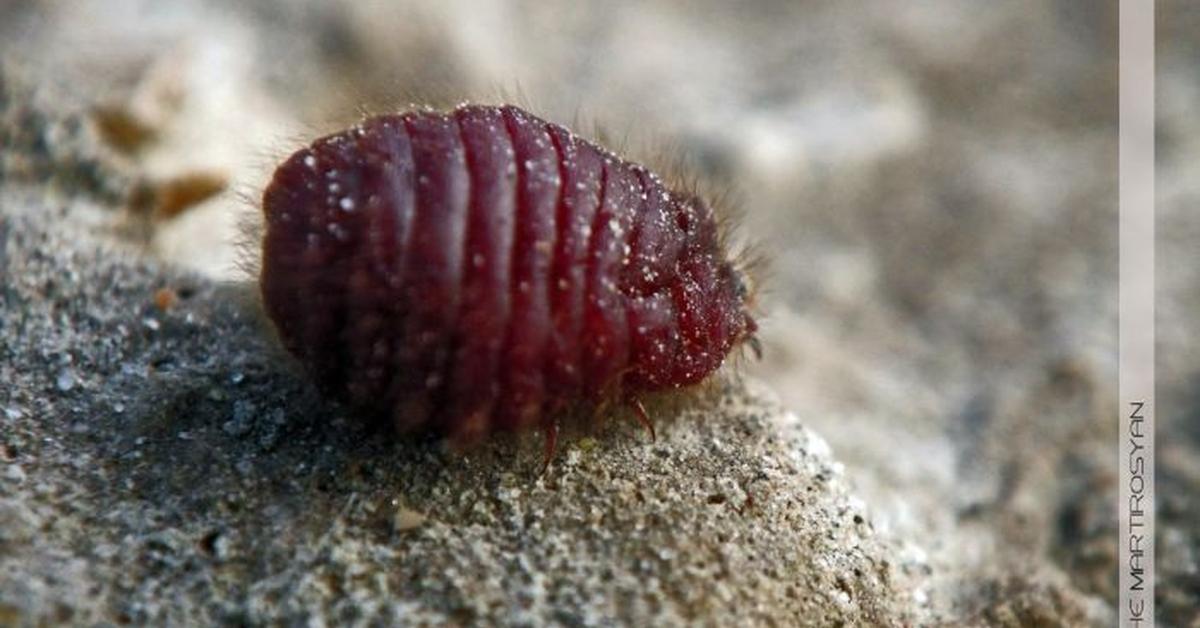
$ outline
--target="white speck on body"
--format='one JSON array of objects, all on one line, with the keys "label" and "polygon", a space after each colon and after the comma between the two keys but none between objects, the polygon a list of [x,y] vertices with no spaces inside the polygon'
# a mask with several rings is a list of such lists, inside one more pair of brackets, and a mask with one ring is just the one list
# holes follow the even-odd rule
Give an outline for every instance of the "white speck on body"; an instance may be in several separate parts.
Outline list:
[{"label": "white speck on body", "polygon": [[327,231],[336,239],[342,242],[349,240],[349,231],[337,223],[329,223],[327,226]]}]

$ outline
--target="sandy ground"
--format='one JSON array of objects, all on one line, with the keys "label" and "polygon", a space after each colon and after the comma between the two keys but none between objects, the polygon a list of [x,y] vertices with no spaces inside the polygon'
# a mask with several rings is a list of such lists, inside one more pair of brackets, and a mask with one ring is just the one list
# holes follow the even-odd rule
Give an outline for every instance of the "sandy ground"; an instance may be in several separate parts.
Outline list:
[{"label": "sandy ground", "polygon": [[[0,410],[0,623],[361,621],[559,623],[773,623],[1065,625],[1111,624],[1116,592],[1116,7],[1057,1],[826,4],[812,3],[436,3],[214,2],[11,2],[0,9],[0,270],[4,275]],[[616,424],[572,438],[558,474],[538,480],[535,444],[507,440],[462,457],[426,442],[391,443],[354,425],[304,385],[255,319],[233,243],[273,163],[304,141],[371,112],[422,104],[514,98],[560,123],[597,122],[632,155],[681,154],[698,179],[731,188],[746,240],[757,243],[771,264],[760,281],[765,357],[673,409],[655,444]],[[1200,443],[1194,386],[1200,375],[1193,313],[1200,302],[1194,255],[1200,126],[1196,114],[1199,10],[1184,2],[1160,2],[1159,184],[1160,621],[1181,627],[1200,623]],[[164,286],[186,297],[162,310],[153,295]]]}]

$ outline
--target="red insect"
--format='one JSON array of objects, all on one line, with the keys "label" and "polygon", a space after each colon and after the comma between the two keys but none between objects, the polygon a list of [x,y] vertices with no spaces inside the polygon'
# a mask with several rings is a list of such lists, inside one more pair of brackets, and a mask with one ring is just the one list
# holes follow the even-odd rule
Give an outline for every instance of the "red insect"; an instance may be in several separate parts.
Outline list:
[{"label": "red insect", "polygon": [[514,106],[462,106],[449,113],[415,112],[374,117],[349,130],[317,140],[279,165],[263,197],[266,225],[260,283],[266,309],[287,349],[307,368],[322,390],[378,415],[388,416],[400,429],[434,429],[461,441],[472,441],[492,430],[544,426],[549,457],[556,435],[555,411],[577,400],[622,399],[649,425],[637,395],[697,383],[720,366],[735,344],[752,339],[756,326],[748,311],[742,278],[720,245],[713,210],[696,196],[667,189],[656,175]]}]

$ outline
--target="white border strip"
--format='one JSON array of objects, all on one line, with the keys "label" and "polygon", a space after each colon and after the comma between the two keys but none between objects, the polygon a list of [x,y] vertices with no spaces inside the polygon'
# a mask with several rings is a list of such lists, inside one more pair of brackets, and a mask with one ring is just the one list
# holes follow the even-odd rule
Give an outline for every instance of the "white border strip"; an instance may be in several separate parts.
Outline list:
[{"label": "white border strip", "polygon": [[1121,626],[1153,626],[1155,614],[1154,469],[1155,281],[1154,166],[1155,61],[1154,0],[1119,0],[1119,343],[1120,455],[1119,622]]}]

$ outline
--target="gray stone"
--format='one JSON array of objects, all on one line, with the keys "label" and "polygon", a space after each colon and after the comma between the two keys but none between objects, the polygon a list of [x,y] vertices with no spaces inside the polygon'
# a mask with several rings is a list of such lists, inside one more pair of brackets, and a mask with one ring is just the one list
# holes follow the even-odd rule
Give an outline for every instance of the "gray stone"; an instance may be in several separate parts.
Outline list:
[{"label": "gray stone", "polygon": [[[760,386],[722,377],[693,393],[650,405],[660,426],[654,442],[619,410],[568,428],[553,464],[543,476],[540,436],[500,437],[459,454],[423,437],[395,440],[340,417],[345,411],[317,397],[229,289],[90,242],[74,221],[58,219],[32,195],[0,192],[12,280],[4,321],[10,363],[37,366],[47,346],[70,347],[77,368],[104,375],[105,386],[82,396],[43,395],[50,368],[21,368],[12,378],[13,401],[27,419],[1,435],[3,447],[19,452],[5,476],[18,484],[1,512],[10,526],[0,558],[0,608],[12,609],[21,624],[57,620],[66,614],[72,622],[199,623],[246,621],[557,623],[585,624],[771,623],[806,618],[821,622],[915,623],[928,615],[914,595],[913,578],[928,566],[899,552],[897,542],[875,531],[826,444]],[[160,330],[130,333],[157,286],[191,285],[193,294],[166,314]],[[63,307],[45,299],[41,286],[70,270],[78,279],[56,285]],[[88,432],[70,430],[61,417],[88,416]],[[28,520],[33,510],[54,524],[35,532]],[[98,353],[96,338],[119,338],[112,350]],[[237,387],[224,386],[233,372],[247,373]],[[36,482],[58,487],[48,494],[26,488]],[[174,331],[186,316],[195,322],[185,334]],[[155,370],[123,369],[123,365],[156,363]],[[264,413],[263,400],[283,400]]]}]

